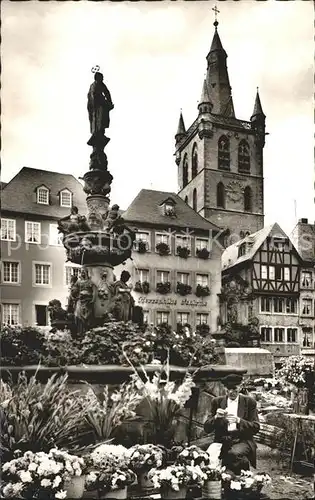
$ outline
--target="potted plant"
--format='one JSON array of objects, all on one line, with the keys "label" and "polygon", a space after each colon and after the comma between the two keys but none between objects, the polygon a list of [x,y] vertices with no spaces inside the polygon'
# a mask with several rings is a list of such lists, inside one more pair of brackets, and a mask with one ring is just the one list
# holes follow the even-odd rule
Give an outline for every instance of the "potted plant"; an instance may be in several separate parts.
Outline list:
[{"label": "potted plant", "polygon": [[230,474],[222,473],[222,479],[225,491],[225,494],[227,498],[232,500],[236,499],[242,500],[248,499],[248,500],[260,498],[260,493],[264,485],[271,483],[271,478],[268,474],[264,473],[260,473],[256,474],[250,471],[245,471],[243,470],[239,476],[233,477]]},{"label": "potted plant", "polygon": [[171,290],[171,283],[169,282],[160,282],[156,284],[156,291],[161,294],[166,294],[170,292]]},{"label": "potted plant", "polygon": [[199,284],[198,284],[196,288],[196,296],[198,297],[202,297],[209,296],[210,294],[210,288],[207,286],[203,286]]},{"label": "potted plant", "polygon": [[210,461],[210,457],[208,453],[199,447],[195,445],[191,445],[180,452],[177,458],[176,463],[184,465],[199,465],[201,468],[209,465]]},{"label": "potted plant", "polygon": [[147,252],[147,242],[143,240],[137,240],[137,249],[139,253],[143,254]]},{"label": "potted plant", "polygon": [[148,281],[144,281],[143,283],[142,281],[142,289],[143,293],[148,294],[150,291],[150,283]]},{"label": "potted plant", "polygon": [[136,476],[133,471],[129,469],[128,464],[129,460],[126,447],[121,446],[109,445],[105,444],[99,446],[90,454],[88,462],[90,471],[86,478],[85,485],[88,492],[97,493],[98,498],[127,499],[127,487],[136,481]]},{"label": "potted plant", "polygon": [[187,259],[190,254],[190,249],[186,246],[177,246],[176,251],[179,257],[186,259]]},{"label": "potted plant", "polygon": [[185,374],[184,378],[180,384],[170,380],[170,370],[169,357],[164,365],[159,365],[151,380],[144,367],[141,367],[146,381],[143,381],[138,372],[125,354],[127,360],[134,371],[134,379],[137,380],[137,387],[143,398],[148,404],[148,408],[149,412],[148,419],[151,423],[150,438],[155,445],[161,445],[169,450],[174,444],[174,439],[177,422],[180,412],[192,395],[192,389],[195,385],[192,375],[187,370]]},{"label": "potted plant", "polygon": [[110,395],[108,386],[104,386],[102,397],[102,401],[96,394],[92,386],[88,384],[89,388],[84,398],[87,409],[85,416],[85,420],[93,434],[96,442],[100,442],[112,438],[117,430],[123,423],[136,420],[136,415],[135,410],[143,398],[137,389],[135,380],[131,380],[130,382],[121,384],[119,388]]},{"label": "potted plant", "polygon": [[205,480],[202,491],[203,493],[203,497],[213,499],[222,499],[222,475],[226,468],[220,465],[212,465],[210,461],[209,465],[201,466],[202,470],[206,477]]},{"label": "potted plant", "polygon": [[137,292],[141,293],[143,292],[142,283],[141,281],[137,281],[134,286],[134,290]]},{"label": "potted plant", "polygon": [[164,256],[169,255],[170,251],[170,249],[169,245],[163,242],[161,242],[156,245],[156,250],[159,254],[160,256]]},{"label": "potted plant", "polygon": [[85,478],[82,474],[85,464],[82,458],[54,448],[47,453],[43,452],[35,452],[27,451],[20,457],[3,464],[2,469],[2,493],[5,498],[21,498],[45,500],[72,498],[81,498],[84,490],[84,482]]},{"label": "potted plant", "polygon": [[148,476],[149,471],[153,468],[158,468],[162,466],[163,460],[163,451],[161,447],[151,444],[146,444],[142,445],[135,445],[128,450],[129,463],[129,467],[134,471],[138,479],[138,483],[142,491],[147,491],[152,489],[153,485],[152,481]]},{"label": "potted plant", "polygon": [[161,494],[161,498],[166,500],[173,499],[182,499],[186,498],[187,491],[188,487],[195,486],[202,486],[204,479],[204,474],[199,466],[175,464],[169,466],[164,469],[153,469],[149,474],[149,476],[152,480],[155,487],[160,489]]},{"label": "potted plant", "polygon": [[198,249],[196,249],[196,253],[197,257],[205,260],[209,258],[210,253],[208,249],[205,246],[204,248]]},{"label": "potted plant", "polygon": [[179,282],[177,282],[176,292],[181,295],[183,296],[187,295],[191,293],[192,288],[190,285]]}]

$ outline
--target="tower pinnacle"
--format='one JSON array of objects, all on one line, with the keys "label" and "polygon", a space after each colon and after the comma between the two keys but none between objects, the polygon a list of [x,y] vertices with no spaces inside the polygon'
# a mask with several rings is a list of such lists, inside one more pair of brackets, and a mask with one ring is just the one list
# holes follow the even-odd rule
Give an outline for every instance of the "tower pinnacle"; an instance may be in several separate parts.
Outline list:
[{"label": "tower pinnacle", "polygon": [[[209,96],[213,105],[212,113],[228,117],[235,117],[234,108],[231,93],[231,89],[226,61],[227,57],[227,54],[222,45],[217,28],[218,24],[217,18],[214,23],[215,29],[214,35],[212,41],[210,50],[207,56],[207,84],[209,92]],[[215,8],[213,8],[216,15],[219,11]]]},{"label": "tower pinnacle", "polygon": [[262,116],[265,117],[264,113],[263,112],[261,103],[259,94],[259,90],[257,86],[257,89],[255,101],[253,113],[251,117],[251,121],[254,117],[258,116]]},{"label": "tower pinnacle", "polygon": [[186,132],[183,116],[181,110],[180,114],[178,126],[177,131],[175,137],[176,141],[178,141],[185,136]]}]

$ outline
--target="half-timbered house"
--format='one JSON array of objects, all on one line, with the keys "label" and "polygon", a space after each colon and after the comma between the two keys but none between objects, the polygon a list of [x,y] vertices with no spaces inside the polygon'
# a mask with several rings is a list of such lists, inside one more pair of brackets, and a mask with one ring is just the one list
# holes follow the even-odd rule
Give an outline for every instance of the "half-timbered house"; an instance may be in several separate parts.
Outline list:
[{"label": "half-timbered house", "polygon": [[[300,278],[300,266],[301,260],[299,255],[289,238],[283,231],[278,224],[272,224],[228,247],[224,252],[222,258],[222,292],[220,296],[221,310],[221,322],[227,333],[235,332],[234,340],[244,345],[253,332],[259,332],[260,343],[274,354],[276,362],[279,357],[300,353],[299,310]],[[237,332],[243,331],[242,337],[237,338]]]}]

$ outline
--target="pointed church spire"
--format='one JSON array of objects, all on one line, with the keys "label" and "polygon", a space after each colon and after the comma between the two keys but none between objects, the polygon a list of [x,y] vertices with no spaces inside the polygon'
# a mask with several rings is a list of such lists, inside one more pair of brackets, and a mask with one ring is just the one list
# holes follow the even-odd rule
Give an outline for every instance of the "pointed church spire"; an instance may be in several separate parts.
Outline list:
[{"label": "pointed church spire", "polygon": [[179,123],[178,124],[178,128],[175,136],[175,140],[177,141],[181,140],[181,138],[185,136],[186,132],[182,111],[180,113]]},{"label": "pointed church spire", "polygon": [[214,21],[215,30],[210,50],[207,56],[207,82],[210,98],[213,104],[212,113],[226,116],[235,117],[234,108],[231,91],[226,60],[227,58],[227,54],[222,45],[218,32],[218,21]]},{"label": "pointed church spire", "polygon": [[262,109],[259,93],[258,86],[256,95],[254,108],[253,113],[251,117],[251,120],[257,116],[261,116],[265,117],[265,116]]}]

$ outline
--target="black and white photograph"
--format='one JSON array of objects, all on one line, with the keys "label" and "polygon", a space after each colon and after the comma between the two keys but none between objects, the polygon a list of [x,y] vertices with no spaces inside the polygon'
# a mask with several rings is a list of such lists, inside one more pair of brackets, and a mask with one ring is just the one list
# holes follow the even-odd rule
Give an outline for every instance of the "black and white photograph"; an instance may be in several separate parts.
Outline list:
[{"label": "black and white photograph", "polygon": [[82,499],[311,500],[315,491],[315,211],[314,124],[314,3],[310,0],[64,0],[2,1],[1,100],[2,168],[1,172],[0,359],[0,498],[33,500]]}]

